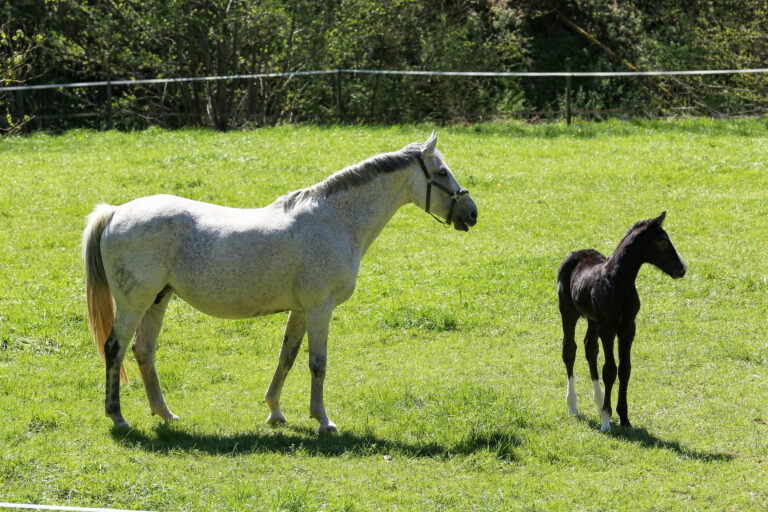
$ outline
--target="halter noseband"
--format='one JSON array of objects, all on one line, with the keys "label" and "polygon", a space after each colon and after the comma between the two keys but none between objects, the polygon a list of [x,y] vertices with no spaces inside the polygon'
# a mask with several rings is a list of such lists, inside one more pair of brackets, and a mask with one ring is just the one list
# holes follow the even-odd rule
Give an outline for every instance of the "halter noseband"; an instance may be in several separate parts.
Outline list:
[{"label": "halter noseband", "polygon": [[[449,189],[440,183],[432,179],[421,156],[422,155],[417,155],[417,159],[424,174],[427,181],[426,206],[425,211],[440,223],[449,226],[451,223],[455,206],[464,194],[468,194],[468,190],[461,187],[455,192],[450,191]],[[433,214],[430,210],[431,186],[433,185],[444,192],[450,197],[451,201],[448,215],[445,221],[443,221]]]}]

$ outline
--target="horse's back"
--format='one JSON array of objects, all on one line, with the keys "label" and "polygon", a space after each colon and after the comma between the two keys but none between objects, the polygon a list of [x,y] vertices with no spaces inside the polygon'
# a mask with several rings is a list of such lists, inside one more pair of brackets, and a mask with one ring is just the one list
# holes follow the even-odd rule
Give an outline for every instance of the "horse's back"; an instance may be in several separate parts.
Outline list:
[{"label": "horse's back", "polygon": [[118,207],[103,240],[102,248],[116,292],[135,295],[135,302],[146,301],[168,286],[180,297],[202,311],[214,316],[229,318],[253,317],[285,310],[301,309],[320,295],[328,295],[328,288],[340,289],[339,296],[345,299],[354,288],[357,267],[349,262],[354,259],[349,248],[329,227],[336,225],[324,210],[308,205],[287,210],[277,203],[258,209],[237,209],[165,195],[140,198]]},{"label": "horse's back", "polygon": [[[121,294],[127,302],[142,302],[168,286],[182,298],[197,308],[216,316],[251,316],[276,309],[283,309],[289,298],[280,296],[274,297],[276,305],[266,308],[243,296],[264,296],[267,288],[280,288],[285,285],[297,257],[285,230],[277,229],[284,221],[277,212],[231,208],[168,195],[155,195],[136,199],[118,207],[102,239],[102,252],[113,293]],[[270,292],[272,296],[283,294]]]}]

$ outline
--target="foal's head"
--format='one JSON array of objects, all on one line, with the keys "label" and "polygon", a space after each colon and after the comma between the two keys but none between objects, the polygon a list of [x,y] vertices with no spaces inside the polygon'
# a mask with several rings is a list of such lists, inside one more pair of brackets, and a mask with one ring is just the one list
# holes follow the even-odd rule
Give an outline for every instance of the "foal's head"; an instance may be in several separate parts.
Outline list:
[{"label": "foal's head", "polygon": [[682,258],[673,245],[668,235],[662,227],[667,212],[662,212],[661,216],[638,223],[636,236],[637,242],[641,244],[641,256],[644,262],[650,263],[656,266],[675,279],[682,278],[687,271],[687,267]]},{"label": "foal's head", "polygon": [[446,224],[453,224],[455,229],[465,231],[476,224],[478,212],[477,207],[467,190],[460,185],[448,167],[442,154],[436,147],[437,143],[437,135],[433,132],[430,138],[421,148],[418,176],[412,180],[410,193],[414,203],[428,212],[438,215],[446,220]]}]

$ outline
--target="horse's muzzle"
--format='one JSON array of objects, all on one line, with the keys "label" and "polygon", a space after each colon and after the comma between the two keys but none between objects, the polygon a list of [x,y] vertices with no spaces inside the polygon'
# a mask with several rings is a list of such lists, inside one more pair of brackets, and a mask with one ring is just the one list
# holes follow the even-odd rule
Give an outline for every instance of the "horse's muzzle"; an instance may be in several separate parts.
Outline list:
[{"label": "horse's muzzle", "polygon": [[476,225],[478,216],[478,210],[475,203],[468,194],[464,194],[458,203],[452,220],[455,230],[468,231],[470,227]]}]

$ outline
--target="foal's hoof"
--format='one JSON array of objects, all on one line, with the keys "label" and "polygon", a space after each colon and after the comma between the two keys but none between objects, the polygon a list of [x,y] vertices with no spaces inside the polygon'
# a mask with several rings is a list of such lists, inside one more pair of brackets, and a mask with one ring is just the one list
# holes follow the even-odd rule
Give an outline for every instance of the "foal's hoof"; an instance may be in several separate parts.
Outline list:
[{"label": "foal's hoof", "polygon": [[632,426],[629,420],[623,420],[620,422],[620,426],[624,428],[631,429],[632,427]]},{"label": "foal's hoof", "polygon": [[610,414],[608,414],[604,411],[601,411],[602,423],[601,428],[601,432],[606,433],[604,432],[609,432],[611,429]]},{"label": "foal's hoof", "polygon": [[333,433],[338,433],[338,429],[336,425],[332,422],[329,421],[328,424],[324,424],[319,427],[318,432],[321,435]]},{"label": "foal's hoof", "polygon": [[577,408],[575,407],[571,407],[573,408],[569,408],[569,413],[568,411],[569,416],[574,417],[580,416]]}]

